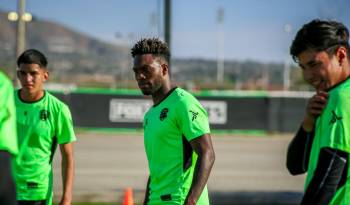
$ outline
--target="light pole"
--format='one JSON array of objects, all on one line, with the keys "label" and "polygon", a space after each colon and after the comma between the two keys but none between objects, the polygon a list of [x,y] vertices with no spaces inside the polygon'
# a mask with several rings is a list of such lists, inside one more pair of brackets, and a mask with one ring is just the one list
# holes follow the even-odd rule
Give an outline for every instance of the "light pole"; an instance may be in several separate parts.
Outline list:
[{"label": "light pole", "polygon": [[223,83],[224,77],[224,34],[222,26],[223,25],[224,17],[224,10],[223,8],[219,8],[217,11],[217,23],[218,27],[217,42],[217,82],[218,84]]},{"label": "light pole", "polygon": [[[290,88],[290,69],[289,56],[288,54],[285,58],[284,63],[283,81],[283,89],[284,91],[288,91]],[[284,30],[287,34],[288,37],[290,35],[288,35],[292,30],[292,26],[289,24],[285,24],[284,26]]]},{"label": "light pole", "polygon": [[[121,61],[121,66],[119,72],[120,79],[119,88],[127,88],[128,86],[128,79],[132,79],[130,69],[132,65],[132,60],[130,52],[130,49],[135,39],[135,34],[133,33],[124,34],[121,32],[116,32],[115,37],[118,43],[122,48],[123,52],[123,55]],[[116,82],[114,82],[112,86],[112,88],[116,88],[118,87]],[[116,76],[115,80],[117,81],[118,78]],[[115,75],[118,76],[117,72]]]},{"label": "light pole", "polygon": [[157,36],[159,35],[158,26],[158,21],[157,14],[156,12],[152,12],[150,15],[150,24],[151,32],[152,36]]},{"label": "light pole", "polygon": [[[8,20],[17,22],[16,39],[16,50],[15,57],[17,60],[17,58],[25,49],[26,42],[25,35],[25,22],[28,22],[32,20],[32,15],[29,13],[25,13],[25,0],[18,0],[17,10],[17,14],[16,12],[10,12],[8,15]],[[13,82],[15,86],[17,85],[16,74],[16,70],[15,68],[15,73],[13,77]]]},{"label": "light pole", "polygon": [[[165,41],[167,44],[170,51],[171,51],[171,22],[172,12],[171,14],[172,9],[172,5],[171,0],[165,0],[164,3],[164,37]],[[169,70],[169,74],[171,77],[171,59],[168,59]]]},{"label": "light pole", "polygon": [[18,17],[17,24],[17,28],[16,45],[16,59],[25,49],[25,22],[23,18],[23,17],[25,13],[25,0],[18,0],[18,6],[17,10],[19,18]]}]

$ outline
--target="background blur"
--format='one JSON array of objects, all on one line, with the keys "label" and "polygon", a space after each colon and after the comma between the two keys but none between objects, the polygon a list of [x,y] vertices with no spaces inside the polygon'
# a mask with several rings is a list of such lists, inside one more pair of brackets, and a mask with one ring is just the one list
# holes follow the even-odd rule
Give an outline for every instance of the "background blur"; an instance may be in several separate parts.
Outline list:
[{"label": "background blur", "polygon": [[[287,147],[303,116],[305,103],[313,91],[303,81],[299,70],[289,55],[289,47],[297,31],[304,24],[316,18],[338,20],[350,28],[350,1],[345,0],[176,0],[170,1],[170,22],[171,74],[173,83],[193,92],[208,111],[217,158],[216,163],[208,183],[213,204],[298,204],[303,190],[304,176],[291,177],[285,167],[285,156]],[[130,49],[141,38],[158,37],[166,41],[165,17],[165,0],[62,0],[58,1],[36,0],[0,0],[0,66],[15,82],[16,51],[22,43],[22,49],[35,48],[47,55],[49,62],[50,80],[45,86],[68,105],[71,109],[78,137],[76,145],[76,173],[74,193],[74,202],[88,202],[120,204],[126,187],[133,187],[136,202],[142,201],[148,172],[143,146],[141,124],[144,112],[152,105],[150,99],[141,96],[133,76]],[[21,40],[17,40],[18,6],[20,2],[24,3],[23,8],[26,12]],[[55,195],[57,200],[61,193],[59,152],[55,160]]]},{"label": "background blur", "polygon": [[[220,0],[216,1],[206,0],[178,0],[171,3],[171,41],[173,81],[189,89],[200,89],[269,90],[303,90],[307,89],[301,82],[300,75],[289,55],[289,47],[296,32],[303,24],[315,18],[332,19],[341,21],[350,26],[350,14],[347,10],[350,6],[349,0],[297,0],[293,1],[281,0]],[[141,38],[155,36],[164,39],[164,0],[134,0],[130,1],[114,0],[88,0],[63,0],[57,1],[35,0],[26,0],[26,11],[32,15],[31,21],[26,23],[26,48],[36,48],[47,54],[52,73],[50,82],[73,86],[114,88],[135,88],[136,84],[133,79],[130,47]],[[0,0],[0,66],[13,76],[16,39],[16,21],[8,21],[8,12],[17,10],[17,0]]]}]

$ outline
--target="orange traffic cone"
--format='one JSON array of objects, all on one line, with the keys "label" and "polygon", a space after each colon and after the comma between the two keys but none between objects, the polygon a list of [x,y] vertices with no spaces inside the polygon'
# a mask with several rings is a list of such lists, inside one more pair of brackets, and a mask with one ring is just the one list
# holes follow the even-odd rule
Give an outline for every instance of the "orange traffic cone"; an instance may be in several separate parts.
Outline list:
[{"label": "orange traffic cone", "polygon": [[134,205],[133,194],[132,188],[131,187],[127,187],[129,188],[126,188],[124,197],[123,201],[123,205]]}]

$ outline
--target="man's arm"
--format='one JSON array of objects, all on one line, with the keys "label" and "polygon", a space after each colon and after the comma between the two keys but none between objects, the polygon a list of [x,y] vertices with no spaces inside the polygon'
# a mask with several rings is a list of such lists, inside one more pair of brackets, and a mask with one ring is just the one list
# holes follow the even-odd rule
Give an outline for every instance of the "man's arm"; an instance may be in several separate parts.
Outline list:
[{"label": "man's arm", "polygon": [[74,168],[73,147],[73,143],[67,143],[65,144],[61,144],[60,147],[62,157],[61,168],[62,176],[63,190],[63,194],[60,203],[60,205],[70,205],[72,201],[73,178],[74,172]]},{"label": "man's arm", "polygon": [[312,142],[313,142],[314,132],[306,132],[303,127],[300,127],[296,135],[291,142],[288,147],[287,154],[287,158],[286,163],[288,171],[293,175],[303,174],[307,171]]},{"label": "man's arm", "polygon": [[343,185],[347,177],[348,158],[349,154],[340,150],[331,148],[322,148],[319,157],[316,169],[312,178],[306,190],[302,200],[301,205],[310,205],[314,204],[321,205],[328,205],[331,201],[336,191],[339,187]]},{"label": "man's arm", "polygon": [[211,140],[210,134],[205,134],[201,136],[194,139],[190,141],[191,146],[198,156],[197,162],[195,166],[194,174],[192,183],[190,189],[186,198],[185,205],[195,205],[201,194],[206,184],[210,174],[213,165],[215,160],[215,155]]},{"label": "man's arm", "polygon": [[326,106],[328,97],[328,93],[319,90],[316,94],[309,99],[307,104],[306,111],[303,122],[296,135],[293,139],[289,145],[287,153],[287,168],[292,175],[295,175],[305,173],[307,170],[309,157],[314,134],[314,129],[316,120],[318,116],[322,113],[325,106]]}]

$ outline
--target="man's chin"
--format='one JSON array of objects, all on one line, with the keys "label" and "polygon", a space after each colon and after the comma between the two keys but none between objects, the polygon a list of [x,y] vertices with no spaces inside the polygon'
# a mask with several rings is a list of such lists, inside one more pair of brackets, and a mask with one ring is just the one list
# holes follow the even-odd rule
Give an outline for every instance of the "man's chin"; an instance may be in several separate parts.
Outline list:
[{"label": "man's chin", "polygon": [[320,86],[315,87],[317,86],[314,87],[316,91],[327,91],[328,90],[328,86],[324,85],[318,85]]},{"label": "man's chin", "polygon": [[24,86],[20,89],[23,91],[28,93],[32,93],[34,89],[32,88],[34,87],[28,86]]},{"label": "man's chin", "polygon": [[147,95],[147,96],[152,94],[150,90],[142,90],[140,91],[144,94],[142,95]]}]

